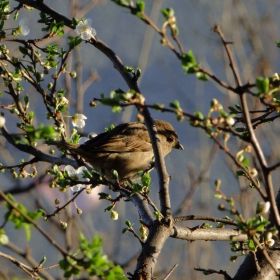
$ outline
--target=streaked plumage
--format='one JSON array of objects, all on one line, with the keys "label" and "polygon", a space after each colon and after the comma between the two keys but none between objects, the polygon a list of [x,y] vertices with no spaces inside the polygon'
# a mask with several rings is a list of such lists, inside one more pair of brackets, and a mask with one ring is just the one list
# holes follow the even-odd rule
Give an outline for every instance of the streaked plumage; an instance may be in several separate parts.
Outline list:
[{"label": "streaked plumage", "polygon": [[[72,153],[80,156],[93,167],[96,171],[111,177],[111,170],[116,170],[118,173],[120,181],[131,180],[136,178],[139,171],[147,169],[150,165],[153,155],[153,151],[147,128],[145,124],[133,122],[135,123],[126,123],[116,126],[113,130],[99,134],[97,136],[81,145],[60,141],[46,141],[47,144],[56,146],[68,150]],[[170,123],[160,120],[155,120],[155,122],[164,156],[170,152],[172,148],[179,149],[183,149],[183,148],[174,129]]]}]

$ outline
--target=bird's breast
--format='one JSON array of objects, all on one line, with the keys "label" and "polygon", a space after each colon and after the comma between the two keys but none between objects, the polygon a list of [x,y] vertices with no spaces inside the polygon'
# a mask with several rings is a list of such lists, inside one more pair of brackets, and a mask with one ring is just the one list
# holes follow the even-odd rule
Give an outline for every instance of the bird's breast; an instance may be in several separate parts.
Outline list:
[{"label": "bird's breast", "polygon": [[145,170],[150,166],[153,156],[153,152],[127,152],[123,153],[105,153],[97,159],[90,161],[89,162],[97,172],[103,172],[107,177],[111,177],[111,171],[115,169],[118,173],[120,180],[133,179],[137,176],[137,172]]}]

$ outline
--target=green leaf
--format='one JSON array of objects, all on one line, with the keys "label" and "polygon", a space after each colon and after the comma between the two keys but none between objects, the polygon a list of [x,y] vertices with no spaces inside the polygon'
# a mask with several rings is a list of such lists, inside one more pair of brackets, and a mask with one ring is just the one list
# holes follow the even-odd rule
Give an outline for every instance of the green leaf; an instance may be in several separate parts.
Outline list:
[{"label": "green leaf", "polygon": [[17,10],[14,16],[14,21],[17,21],[18,20],[19,12],[18,10]]},{"label": "green leaf", "polygon": [[195,111],[194,114],[194,116],[200,119],[201,120],[205,119],[204,118],[203,114],[201,114],[203,113],[199,111]]},{"label": "green leaf", "polygon": [[167,20],[175,15],[175,13],[173,9],[171,8],[168,8],[161,10],[162,15],[164,16],[165,20]]},{"label": "green leaf", "polygon": [[145,186],[150,186],[151,184],[151,180],[150,173],[148,173],[144,174],[141,178],[141,181],[144,187]]},{"label": "green leaf", "polygon": [[127,0],[112,0],[113,2],[120,6],[125,6],[123,7],[129,6],[129,4]]},{"label": "green leaf", "polygon": [[169,105],[171,106],[169,107],[176,109],[176,110],[181,109],[180,104],[178,100],[176,100],[172,103],[171,101]]},{"label": "green leaf", "polygon": [[114,207],[115,206],[111,205],[109,206],[103,210],[105,211],[103,212],[111,212]]},{"label": "green leaf", "polygon": [[111,199],[111,195],[110,195],[106,193],[100,192],[102,193],[98,193],[99,197],[99,200],[106,199],[106,200],[110,200]]},{"label": "green leaf", "polygon": [[235,131],[242,133],[247,131],[246,128],[242,127],[237,127],[236,126]]},{"label": "green leaf", "polygon": [[115,113],[120,113],[124,110],[123,109],[121,106],[113,106],[112,108],[112,112]]},{"label": "green leaf", "polygon": [[234,107],[230,106],[228,106],[229,113],[232,114],[237,114],[241,112],[239,111],[237,111]]},{"label": "green leaf", "polygon": [[41,261],[40,260],[39,267],[42,267],[46,261],[47,259],[45,255]]},{"label": "green leaf", "polygon": [[26,240],[29,241],[30,241],[31,236],[31,232],[30,225],[26,224],[23,224],[23,227],[25,231],[26,235]]},{"label": "green leaf", "polygon": [[248,167],[249,165],[249,159],[246,157],[244,157],[242,161],[242,163],[244,167]]},{"label": "green leaf", "polygon": [[242,111],[242,109],[240,105],[239,104],[235,104],[235,107],[240,111]]},{"label": "green leaf", "polygon": [[24,56],[27,55],[28,55],[28,49],[26,47],[20,46],[19,45],[19,50]]},{"label": "green leaf", "polygon": [[129,66],[124,66],[123,68],[123,72],[126,73],[133,73],[134,71],[133,67]]},{"label": "green leaf", "polygon": [[128,228],[132,228],[132,223],[128,220],[126,220],[125,224],[126,224]]},{"label": "green leaf", "polygon": [[250,239],[248,243],[248,247],[251,251],[255,251],[256,249],[254,241],[251,239]]},{"label": "green leaf", "polygon": [[269,90],[269,79],[267,78],[258,77],[256,80],[256,86],[259,91],[258,96],[261,97]]},{"label": "green leaf", "polygon": [[136,1],[135,13],[138,17],[142,17],[141,16],[140,14],[145,11],[145,2],[143,1]]},{"label": "green leaf", "polygon": [[80,45],[83,40],[81,40],[83,39],[79,36],[75,37],[69,37],[68,36],[69,42],[68,44],[70,49],[73,49],[79,45]]},{"label": "green leaf", "polygon": [[228,116],[228,113],[224,110],[223,109],[219,111],[219,115],[225,118],[229,117]]},{"label": "green leaf", "polygon": [[191,50],[186,54],[186,53],[181,55],[182,67],[185,71],[186,69],[186,74],[190,74],[195,73],[198,69],[197,63],[193,53]]},{"label": "green leaf", "polygon": [[135,74],[137,81],[140,77],[142,72],[143,71],[139,68],[136,69],[136,74]]},{"label": "green leaf", "polygon": [[196,72],[196,77],[201,81],[208,81],[209,80],[207,76],[203,73],[199,72]]},{"label": "green leaf", "polygon": [[242,176],[246,176],[246,173],[242,170],[238,170],[237,172],[236,170],[236,174],[238,177]]}]

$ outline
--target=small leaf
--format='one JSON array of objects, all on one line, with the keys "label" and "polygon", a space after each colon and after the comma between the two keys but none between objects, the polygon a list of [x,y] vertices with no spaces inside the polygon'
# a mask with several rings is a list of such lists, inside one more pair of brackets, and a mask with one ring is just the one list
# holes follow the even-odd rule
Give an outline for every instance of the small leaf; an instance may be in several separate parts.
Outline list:
[{"label": "small leaf", "polygon": [[244,167],[248,167],[249,165],[249,159],[245,157],[244,157],[242,161],[242,163]]},{"label": "small leaf", "polygon": [[269,90],[269,80],[268,78],[264,78],[260,77],[256,79],[256,86],[259,91],[259,97],[262,97],[264,94],[265,93]]},{"label": "small leaf", "polygon": [[254,241],[251,239],[250,240],[248,244],[248,248],[252,251],[255,251],[256,249]]},{"label": "small leaf", "polygon": [[238,170],[237,172],[236,170],[236,174],[238,177],[242,176],[246,176],[246,173],[242,170]]}]

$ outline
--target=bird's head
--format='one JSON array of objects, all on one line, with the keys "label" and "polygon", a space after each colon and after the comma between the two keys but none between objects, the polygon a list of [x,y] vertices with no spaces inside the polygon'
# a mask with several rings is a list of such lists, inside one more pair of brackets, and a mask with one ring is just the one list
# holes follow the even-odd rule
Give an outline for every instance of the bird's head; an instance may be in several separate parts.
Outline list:
[{"label": "bird's head", "polygon": [[155,124],[160,138],[163,151],[164,155],[165,155],[170,152],[172,148],[182,150],[184,149],[182,145],[179,141],[178,137],[175,130],[171,124],[167,122],[160,120],[155,120]]}]

